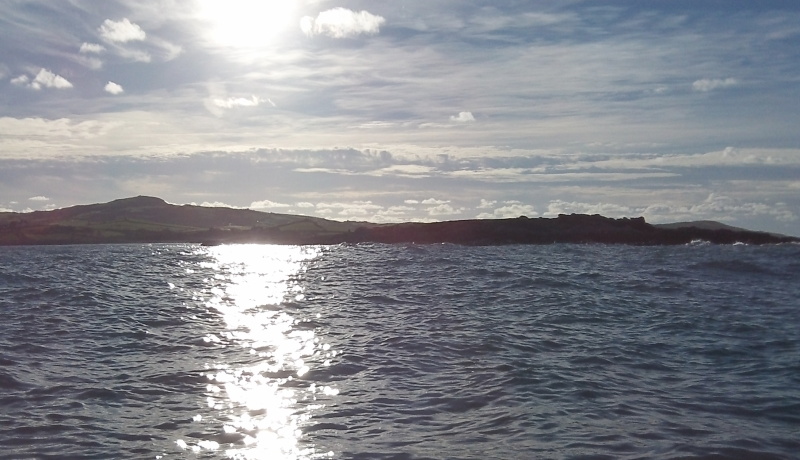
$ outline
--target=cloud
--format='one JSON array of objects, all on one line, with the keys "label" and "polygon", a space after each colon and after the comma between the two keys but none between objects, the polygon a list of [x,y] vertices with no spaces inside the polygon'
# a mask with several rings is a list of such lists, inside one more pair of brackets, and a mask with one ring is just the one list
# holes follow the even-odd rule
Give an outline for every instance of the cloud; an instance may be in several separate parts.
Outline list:
[{"label": "cloud", "polygon": [[131,23],[129,19],[125,18],[120,21],[113,21],[107,18],[104,22],[98,29],[98,31],[103,39],[112,42],[116,42],[143,41],[146,37],[146,33],[136,23]]},{"label": "cloud", "polygon": [[[218,98],[213,100],[213,104],[218,107],[229,109],[237,107],[254,107],[259,105],[263,101],[254,95],[250,99],[244,98],[230,98],[224,99]],[[267,100],[269,102],[274,106],[274,105],[271,101]]]},{"label": "cloud", "polygon": [[21,75],[11,80],[11,83],[18,86],[22,86],[38,90],[45,88],[66,89],[74,87],[70,82],[63,77],[52,72],[46,69],[42,68],[32,81],[28,75]]},{"label": "cloud", "polygon": [[475,119],[472,113],[468,111],[462,111],[457,115],[451,116],[449,120],[462,123],[474,122],[476,120]]},{"label": "cloud", "polygon": [[446,204],[450,202],[449,200],[439,200],[434,198],[430,198],[422,201],[421,203],[427,205],[442,205]]},{"label": "cloud", "polygon": [[432,167],[423,165],[403,164],[397,164],[366,173],[365,174],[379,177],[384,176],[390,176],[414,178],[430,177],[434,170]]},{"label": "cloud", "polygon": [[34,196],[29,198],[30,201],[50,201],[50,198],[43,196],[39,195],[41,196]]},{"label": "cloud", "polygon": [[117,51],[118,55],[126,59],[136,62],[149,63],[152,61],[152,57],[149,53],[145,51],[128,49],[118,48]]},{"label": "cloud", "polygon": [[[109,48],[111,53],[130,61],[149,63],[153,61],[166,62],[173,60],[183,52],[183,48],[157,36],[150,36],[137,24],[131,22],[127,17],[119,21],[114,21],[107,18],[97,30],[101,38]],[[107,51],[103,45],[83,42],[79,51],[83,54],[99,54]],[[89,64],[93,68],[99,68],[98,66]],[[130,47],[137,42],[141,43]]]},{"label": "cloud", "polygon": [[373,210],[377,210],[382,209],[382,206],[374,204],[371,200],[356,200],[348,203],[344,202],[321,202],[316,204],[317,209],[352,209]]},{"label": "cloud", "polygon": [[20,86],[27,86],[30,81],[30,78],[26,75],[23,74],[11,79],[10,81],[13,85]]},{"label": "cloud", "polygon": [[[793,222],[798,220],[797,214],[786,208],[785,203],[778,203],[771,205],[766,203],[750,202],[744,202],[731,197],[714,193],[710,193],[706,199],[701,203],[688,207],[689,214],[694,216],[701,215],[705,215],[715,219],[728,219],[733,215],[758,216],[772,216],[781,221],[788,222]],[[687,208],[679,208],[678,211],[686,211]]]},{"label": "cloud", "polygon": [[262,200],[260,201],[255,201],[250,204],[249,208],[256,210],[272,209],[283,208],[288,208],[292,206],[284,203],[275,202],[270,200]]},{"label": "cloud", "polygon": [[337,220],[360,220],[371,219],[374,214],[383,210],[383,206],[375,204],[371,201],[356,200],[349,202],[320,202],[316,204],[316,214],[322,216],[331,216],[335,213]]},{"label": "cloud", "polygon": [[100,44],[94,43],[83,42],[79,49],[80,56],[77,58],[80,63],[93,70],[100,70],[103,66],[103,61],[94,56],[106,52],[106,48]]},{"label": "cloud", "polygon": [[[202,202],[199,206],[208,207],[219,207],[223,208],[242,209],[246,209],[241,207],[230,205],[226,203],[218,201],[208,202],[210,201],[204,201],[206,202]],[[192,205],[197,205],[194,203],[192,203]]]},{"label": "cloud", "polygon": [[413,213],[416,209],[412,207],[400,205],[402,206],[390,206],[377,212],[376,214],[369,218],[369,221],[378,223],[397,222],[403,222],[415,219],[409,217],[409,213]]},{"label": "cloud", "polygon": [[385,22],[385,18],[365,11],[356,12],[345,8],[338,7],[319,13],[316,19],[310,16],[306,16],[301,19],[300,26],[302,31],[308,36],[319,35],[325,35],[335,38],[343,38],[352,37],[363,34],[368,35],[373,35],[379,33],[381,25]]},{"label": "cloud", "polygon": [[90,56],[78,56],[77,61],[87,67],[93,70],[100,70],[103,66],[103,61],[97,58]]},{"label": "cloud", "polygon": [[81,46],[79,51],[83,54],[99,54],[105,51],[106,48],[99,44],[90,43],[84,42]]},{"label": "cloud", "polygon": [[42,87],[61,89],[72,88],[73,86],[70,82],[63,77],[55,74],[43,68],[39,72],[31,84],[33,88],[38,90]]},{"label": "cloud", "polygon": [[[652,223],[703,220],[715,220],[723,222],[733,223],[749,219],[756,223],[762,221],[766,218],[772,218],[780,222],[790,223],[799,221],[796,209],[784,202],[755,201],[745,198],[735,198],[716,192],[711,192],[702,201],[691,204],[683,200],[656,202],[648,205],[629,208],[629,212],[625,213],[630,216],[636,214],[644,216],[647,221]],[[571,206],[606,209],[616,207],[622,209],[626,208],[611,204],[595,203],[597,204],[577,203],[572,202]]]},{"label": "cloud", "polygon": [[480,204],[476,207],[479,209],[488,209],[494,206],[497,202],[498,201],[492,200],[481,199],[481,200]]},{"label": "cloud", "polygon": [[729,87],[738,84],[737,80],[733,78],[726,78],[724,79],[702,79],[694,81],[692,85],[693,90],[702,92],[706,92],[711,91],[717,89]]},{"label": "cloud", "polygon": [[110,81],[105,85],[104,90],[107,92],[113,95],[117,95],[123,93],[124,91],[123,87],[120,85],[116,83]]},{"label": "cloud", "polygon": [[800,149],[742,148],[727,147],[722,150],[696,154],[678,154],[652,155],[633,158],[626,156],[613,157],[586,162],[581,161],[573,163],[569,166],[565,165],[562,169],[598,169],[603,170],[612,169],[629,170],[662,170],[669,168],[736,166],[777,166],[796,167],[800,166]]},{"label": "cloud", "polygon": [[[118,121],[84,120],[80,121],[64,118],[52,120],[43,118],[22,118],[0,117],[0,153],[3,159],[14,158],[36,158],[40,159],[68,151],[75,145],[80,145],[82,153],[78,151],[72,151],[73,157],[80,157],[101,151],[108,153],[107,148],[101,147],[103,138],[113,129],[121,125]],[[44,192],[36,191],[30,195]],[[4,181],[0,178],[0,184]]]},{"label": "cloud", "polygon": [[156,53],[156,57],[165,62],[173,60],[183,53],[183,47],[174,44],[165,40],[156,37],[148,40],[154,47],[153,51]]},{"label": "cloud", "polygon": [[427,211],[430,216],[439,216],[454,215],[461,214],[464,210],[464,208],[455,208],[448,204],[442,204],[428,208],[427,207]]},{"label": "cloud", "polygon": [[[494,209],[491,213],[485,212],[478,215],[477,218],[482,219],[494,219],[515,218],[521,216],[533,217],[538,216],[538,212],[536,212],[534,206],[521,203],[521,202],[512,200],[503,202],[503,206]],[[478,207],[480,209],[485,209],[493,206],[496,202],[483,200],[482,198],[481,203]]]},{"label": "cloud", "polygon": [[353,127],[360,129],[372,129],[389,128],[393,127],[397,125],[397,123],[384,121],[369,121],[371,122],[362,123]]}]

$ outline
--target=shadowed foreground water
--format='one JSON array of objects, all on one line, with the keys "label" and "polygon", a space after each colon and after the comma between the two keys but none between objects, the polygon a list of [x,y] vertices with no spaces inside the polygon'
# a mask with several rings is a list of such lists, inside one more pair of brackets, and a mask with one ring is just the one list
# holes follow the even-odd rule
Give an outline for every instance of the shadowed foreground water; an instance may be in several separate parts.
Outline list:
[{"label": "shadowed foreground water", "polygon": [[800,246],[729,246],[643,247],[579,245],[485,247],[372,245],[318,247],[266,246],[123,245],[0,248],[0,458],[480,459],[489,458],[601,458],[792,459],[800,447]]}]

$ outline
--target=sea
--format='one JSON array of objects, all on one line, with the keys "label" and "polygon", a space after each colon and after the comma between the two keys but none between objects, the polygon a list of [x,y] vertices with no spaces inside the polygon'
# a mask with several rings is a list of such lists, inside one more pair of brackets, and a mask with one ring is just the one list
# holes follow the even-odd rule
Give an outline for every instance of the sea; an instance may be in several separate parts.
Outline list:
[{"label": "sea", "polygon": [[1,247],[0,257],[0,459],[796,459],[800,458],[800,245],[753,246],[696,244],[683,246],[563,245],[526,246],[388,245],[373,244],[317,246],[156,244]]}]

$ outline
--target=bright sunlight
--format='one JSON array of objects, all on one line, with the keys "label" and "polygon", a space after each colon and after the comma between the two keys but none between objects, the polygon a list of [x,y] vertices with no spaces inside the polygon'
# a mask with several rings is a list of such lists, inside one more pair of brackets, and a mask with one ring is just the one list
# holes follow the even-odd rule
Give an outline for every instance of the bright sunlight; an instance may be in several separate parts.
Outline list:
[{"label": "bright sunlight", "polygon": [[220,45],[241,48],[253,48],[269,44],[274,40],[275,36],[297,22],[295,15],[296,2],[291,0],[200,0],[200,13],[202,18],[211,24],[208,37],[214,42]]}]

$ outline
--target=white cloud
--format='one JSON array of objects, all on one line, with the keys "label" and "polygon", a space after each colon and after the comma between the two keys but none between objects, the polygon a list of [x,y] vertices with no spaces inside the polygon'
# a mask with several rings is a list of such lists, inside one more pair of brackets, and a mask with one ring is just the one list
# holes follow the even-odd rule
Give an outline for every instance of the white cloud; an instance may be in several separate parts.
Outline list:
[{"label": "white cloud", "polygon": [[377,177],[391,175],[402,177],[417,178],[424,177],[428,177],[433,173],[434,169],[433,167],[423,165],[403,164],[397,164],[368,173],[368,175],[379,176]]},{"label": "white cloud", "polygon": [[288,208],[292,206],[284,203],[275,202],[270,200],[262,200],[260,201],[255,201],[251,203],[249,207],[250,209],[259,210],[267,209]]},{"label": "white cloud", "polygon": [[354,126],[354,127],[358,129],[372,129],[389,128],[393,127],[397,125],[397,123],[384,121],[372,121],[364,123]]},{"label": "white cloud", "polygon": [[80,48],[80,53],[85,54],[93,53],[94,54],[99,54],[107,50],[103,46],[99,44],[91,43],[84,42]]},{"label": "white cloud", "polygon": [[[241,209],[245,209],[240,207],[230,205],[226,203],[218,201],[210,202],[207,201],[202,203],[201,202],[200,206],[207,207],[219,207],[226,208]],[[192,203],[193,205],[196,203]]]},{"label": "white cloud", "polygon": [[95,57],[91,56],[78,56],[77,61],[87,67],[93,70],[100,70],[103,66],[103,61]]},{"label": "white cloud", "polygon": [[225,99],[219,98],[213,100],[213,104],[218,107],[229,109],[237,107],[254,107],[259,105],[263,101],[254,95],[250,99],[244,98],[229,98]]},{"label": "white cloud", "polygon": [[[708,218],[721,219],[728,219],[732,216],[738,215],[751,216],[761,216],[770,215],[784,222],[792,222],[798,220],[797,214],[786,208],[785,203],[777,203],[774,205],[769,205],[765,203],[749,202],[744,202],[727,196],[714,193],[710,193],[708,197],[701,203],[688,208],[689,214],[711,216]],[[686,209],[679,209],[680,212]]]},{"label": "white cloud", "polygon": [[159,38],[152,38],[147,40],[154,45],[157,56],[160,60],[167,62],[173,60],[183,53],[183,47],[174,44]]},{"label": "white cloud", "polygon": [[300,26],[302,31],[308,36],[319,35],[326,35],[335,38],[344,38],[351,37],[363,34],[368,35],[372,35],[377,34],[380,30],[380,26],[385,22],[385,18],[365,11],[356,12],[345,8],[338,7],[319,13],[316,19],[310,16],[306,16],[301,19]]},{"label": "white cloud", "polygon": [[34,196],[29,198],[30,201],[50,201],[50,198],[43,196],[39,195],[41,196]]},{"label": "white cloud", "polygon": [[139,62],[148,63],[152,61],[152,56],[147,52],[139,50],[124,49],[118,48],[117,51],[120,56],[124,58],[132,61]]},{"label": "white cloud", "polygon": [[800,166],[800,149],[743,148],[727,147],[723,150],[696,154],[679,154],[655,155],[639,158],[632,158],[628,156],[614,157],[602,160],[585,162],[576,162],[562,168],[575,170],[592,168],[605,169],[637,169],[641,170],[650,169],[662,169],[668,167],[704,167],[727,166],[763,165],[780,166]]},{"label": "white cloud", "polygon": [[316,207],[319,209],[348,209],[377,210],[382,209],[383,207],[375,204],[371,201],[365,201],[357,200],[348,203],[342,202],[323,202],[317,203]]},{"label": "white cloud", "polygon": [[318,216],[324,216],[329,218],[335,215],[337,220],[367,220],[374,219],[375,214],[380,213],[385,207],[375,204],[371,201],[356,200],[349,202],[320,202],[316,204],[316,209],[314,214]]},{"label": "white cloud", "polygon": [[[112,129],[121,125],[116,121],[106,121],[91,120],[77,121],[66,118],[62,118],[53,120],[41,118],[24,118],[20,119],[9,117],[0,117],[0,151],[8,157],[13,157],[8,154],[15,150],[15,144],[20,142],[24,143],[32,138],[37,139],[29,145],[36,148],[29,151],[24,148],[17,153],[29,158],[34,153],[43,150],[47,145],[54,146],[65,145],[66,140],[87,140],[101,138],[107,134]],[[89,144],[83,144],[84,152]]]},{"label": "white cloud", "polygon": [[[536,212],[534,206],[525,204],[518,201],[505,201],[501,207],[496,208],[490,213],[485,212],[478,215],[477,218],[482,219],[494,219],[515,218],[521,216],[533,217],[538,216],[538,212]],[[491,205],[495,204],[497,202],[489,202],[485,200],[481,200],[481,204],[477,208],[487,208]]]},{"label": "white cloud", "polygon": [[107,18],[104,22],[98,29],[101,37],[110,42],[118,42],[141,41],[146,38],[146,33],[136,24],[129,21],[129,19],[125,18],[120,21],[113,21]]},{"label": "white cloud", "polygon": [[520,182],[542,183],[569,182],[585,180],[606,181],[621,181],[641,179],[652,179],[676,177],[679,173],[667,172],[652,172],[648,171],[636,172],[598,172],[592,171],[568,173],[557,173],[520,168],[495,168],[482,170],[459,170],[443,174],[443,176],[486,182],[507,183]]},{"label": "white cloud", "polygon": [[684,201],[663,201],[641,207],[633,208],[638,214],[644,216],[647,221],[652,223],[703,220],[714,220],[729,223],[750,219],[762,220],[766,217],[772,218],[780,222],[798,222],[797,210],[783,202],[770,203],[763,201],[753,201],[746,198],[734,198],[721,193],[711,192],[703,201],[688,204]]},{"label": "white cloud", "polygon": [[693,90],[697,91],[706,92],[721,88],[729,87],[738,84],[737,80],[733,78],[728,78],[724,79],[702,79],[694,81],[692,85]]},{"label": "white cloud", "polygon": [[434,198],[430,198],[422,201],[421,203],[427,205],[441,205],[446,204],[450,202],[449,200],[439,200]]},{"label": "white cloud", "polygon": [[46,69],[42,68],[35,77],[31,80],[29,76],[23,74],[11,80],[11,83],[18,86],[23,86],[37,90],[44,88],[66,89],[74,87],[71,83],[63,77],[52,72]]},{"label": "white cloud", "polygon": [[105,85],[104,90],[107,92],[113,95],[117,95],[123,93],[124,91],[123,87],[120,85],[116,83],[110,81]]},{"label": "white cloud", "polygon": [[372,222],[382,223],[395,222],[405,222],[415,220],[414,218],[409,217],[409,213],[413,212],[417,209],[407,206],[390,206],[387,208],[379,211],[369,219]]},{"label": "white cloud", "polygon": [[10,81],[13,85],[20,86],[27,86],[30,80],[28,76],[23,74],[11,79]]},{"label": "white cloud", "polygon": [[434,206],[427,209],[429,216],[437,216],[456,215],[462,213],[464,210],[464,208],[455,208],[448,204],[439,204],[441,205]]},{"label": "white cloud", "polygon": [[468,111],[462,111],[457,115],[451,116],[449,120],[462,123],[472,122],[476,121],[472,113]]},{"label": "white cloud", "polygon": [[31,84],[34,89],[40,89],[41,87],[63,89],[74,87],[70,82],[63,77],[55,74],[45,69],[41,69]]},{"label": "white cloud", "polygon": [[476,207],[479,209],[489,209],[493,207],[497,202],[498,201],[492,200],[481,199],[481,200],[480,204]]}]

